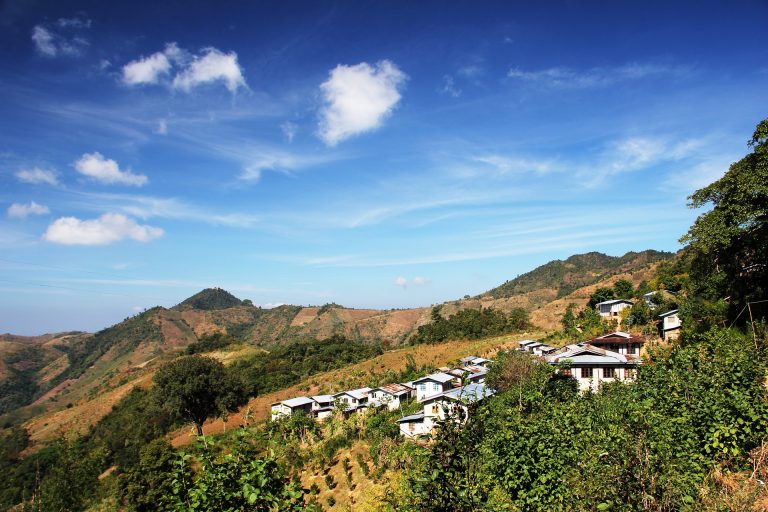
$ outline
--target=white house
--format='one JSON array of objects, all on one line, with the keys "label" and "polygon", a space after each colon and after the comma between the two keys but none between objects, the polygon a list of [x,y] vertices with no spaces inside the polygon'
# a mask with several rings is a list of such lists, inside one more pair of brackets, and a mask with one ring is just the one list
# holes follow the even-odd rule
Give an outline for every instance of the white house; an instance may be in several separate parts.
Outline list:
[{"label": "white house", "polygon": [[679,310],[675,309],[659,315],[659,317],[662,321],[661,326],[662,339],[666,341],[679,338],[682,322],[678,315]]},{"label": "white house", "polygon": [[484,367],[488,367],[489,364],[493,362],[493,360],[487,359],[482,357],[472,356],[466,356],[468,357],[461,358],[460,361],[463,365],[471,365]]},{"label": "white house", "polygon": [[634,302],[624,299],[617,299],[615,300],[604,301],[595,305],[596,310],[601,317],[608,318],[618,318],[622,310],[633,306]]},{"label": "white house", "polygon": [[312,397],[314,402],[312,406],[312,414],[319,420],[323,420],[333,415],[334,406],[334,399],[333,395],[318,395]]},{"label": "white house", "polygon": [[453,387],[454,376],[443,372],[438,372],[413,381],[416,391],[416,400],[421,401],[428,397],[436,395],[448,390]]},{"label": "white house", "polygon": [[281,417],[291,415],[298,411],[302,411],[309,415],[313,414],[312,413],[313,404],[315,403],[313,399],[305,397],[298,397],[274,403],[271,406],[271,414],[273,421]]},{"label": "white house", "polygon": [[580,343],[566,346],[562,351],[546,357],[547,362],[553,365],[567,365],[567,368],[562,368],[557,371],[563,375],[569,375],[577,380],[579,388],[582,392],[589,390],[596,391],[603,382],[634,380],[636,367],[641,363],[639,356],[619,353],[593,346],[587,343]]},{"label": "white house", "polygon": [[446,373],[455,377],[454,383],[460,386],[465,379],[470,383],[483,383],[488,372],[488,369],[484,367],[472,365],[467,365],[465,366],[458,366],[451,369],[444,373]]},{"label": "white house", "polygon": [[540,344],[541,343],[535,340],[523,340],[521,341],[520,341],[518,346],[518,350],[523,351],[530,351],[528,347],[531,346]]},{"label": "white house", "polygon": [[640,354],[641,349],[646,340],[642,337],[638,336],[633,336],[627,332],[617,331],[588,340],[588,344],[625,355],[636,355]]},{"label": "white house", "polygon": [[469,405],[494,394],[494,391],[482,384],[469,384],[463,387],[452,389],[424,400],[424,408],[422,412],[402,418],[398,422],[401,434],[406,437],[413,437],[433,434],[439,420],[450,418],[463,423],[467,418]]},{"label": "white house", "polygon": [[386,405],[389,410],[395,410],[401,407],[402,403],[411,398],[414,390],[410,387],[403,384],[388,384],[372,389],[369,393],[369,406],[381,405],[382,406]]},{"label": "white house", "polygon": [[357,410],[365,407],[368,401],[368,395],[372,388],[364,387],[362,388],[340,392],[333,395],[334,403],[339,402],[345,405],[345,410],[350,411]]}]

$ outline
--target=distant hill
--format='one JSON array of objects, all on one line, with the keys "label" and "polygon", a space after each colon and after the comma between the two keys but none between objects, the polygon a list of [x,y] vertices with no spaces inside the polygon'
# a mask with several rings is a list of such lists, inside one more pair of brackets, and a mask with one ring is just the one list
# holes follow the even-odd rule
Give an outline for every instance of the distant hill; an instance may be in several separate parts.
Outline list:
[{"label": "distant hill", "polygon": [[[207,334],[223,332],[243,342],[245,350],[254,350],[276,344],[288,344],[301,339],[322,339],[338,334],[359,342],[380,343],[385,347],[403,344],[418,327],[430,322],[431,307],[396,310],[353,309],[330,303],[320,307],[285,305],[271,309],[259,308],[219,288],[208,288],[169,308],[155,307],[96,333],[66,333],[29,338],[0,334],[0,421],[4,412],[18,418],[28,418],[46,411],[45,422],[53,421],[66,431],[74,422],[68,404],[81,404],[96,407],[104,414],[109,411],[110,404],[136,385],[145,385],[158,366],[182,353],[185,348]],[[568,303],[585,304],[595,286],[609,285],[618,278],[630,279],[634,284],[649,279],[657,262],[673,257],[670,253],[644,251],[615,257],[595,252],[553,261],[474,298],[448,302],[443,305],[442,314],[449,316],[460,310],[490,307],[506,312],[518,307],[528,310],[535,325],[546,329],[556,327]],[[94,421],[100,413],[95,412],[82,421]],[[52,422],[51,428],[40,426],[42,432],[54,433]]]},{"label": "distant hill", "polygon": [[554,289],[558,298],[565,296],[579,288],[593,284],[605,278],[615,274],[634,271],[653,263],[672,258],[673,253],[650,250],[639,252],[629,252],[619,257],[610,256],[599,252],[591,252],[572,256],[564,260],[553,260],[535,269],[486,292],[480,296],[489,296],[495,299],[507,298],[547,289]]},{"label": "distant hill", "polygon": [[220,310],[243,305],[243,301],[239,299],[227,291],[220,288],[207,288],[183,301],[173,308],[177,310],[194,309],[207,311],[216,310]]}]

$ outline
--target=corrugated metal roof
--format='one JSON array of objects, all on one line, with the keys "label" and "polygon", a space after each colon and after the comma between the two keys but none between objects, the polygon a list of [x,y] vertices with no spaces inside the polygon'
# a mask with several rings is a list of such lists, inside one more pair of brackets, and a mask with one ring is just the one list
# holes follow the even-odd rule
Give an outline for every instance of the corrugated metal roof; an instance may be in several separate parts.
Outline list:
[{"label": "corrugated metal roof", "polygon": [[333,395],[316,395],[318,396],[313,396],[312,399],[317,402],[332,402],[334,398],[333,399]]},{"label": "corrugated metal roof", "polygon": [[281,403],[287,406],[292,408],[313,403],[313,401],[311,398],[303,397],[296,397],[287,400],[283,400]]},{"label": "corrugated metal roof", "polygon": [[422,403],[429,403],[441,398],[460,401],[464,403],[473,403],[495,394],[495,391],[487,387],[483,384],[476,383],[472,383],[465,386],[447,391],[427,398],[422,401]]},{"label": "corrugated metal roof", "polygon": [[454,376],[442,372],[438,372],[415,380],[412,382],[415,384],[422,381],[428,380],[437,381],[435,382],[445,383],[453,380]]},{"label": "corrugated metal roof", "polygon": [[371,388],[365,387],[352,390],[344,391],[334,394],[333,397],[335,398],[345,394],[349,395],[358,400],[366,398],[371,390]]},{"label": "corrugated metal roof", "polygon": [[678,309],[675,309],[659,315],[660,318],[662,318],[673,315],[678,313]]},{"label": "corrugated metal roof", "polygon": [[596,306],[605,305],[611,305],[619,303],[627,303],[633,305],[635,304],[631,301],[624,299],[613,299],[615,300],[610,300],[601,302],[596,304]]},{"label": "corrugated metal roof", "polygon": [[423,421],[424,419],[424,414],[425,413],[421,412],[416,414],[404,417],[397,420],[398,423],[414,422]]},{"label": "corrugated metal roof", "polygon": [[394,383],[390,384],[383,385],[377,388],[373,388],[371,391],[381,390],[388,394],[396,396],[411,392],[411,390],[413,389],[401,384]]}]

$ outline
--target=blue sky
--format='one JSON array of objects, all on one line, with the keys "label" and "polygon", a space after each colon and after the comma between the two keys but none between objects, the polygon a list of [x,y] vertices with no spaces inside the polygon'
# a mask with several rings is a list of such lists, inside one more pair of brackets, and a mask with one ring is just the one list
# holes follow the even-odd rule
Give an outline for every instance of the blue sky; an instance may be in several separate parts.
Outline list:
[{"label": "blue sky", "polygon": [[97,330],[153,305],[170,306],[206,286],[220,286],[261,305],[339,303],[347,306],[382,308],[422,306],[484,291],[552,259],[593,250],[618,255],[630,250],[673,250],[697,213],[686,208],[686,195],[718,177],[747,151],[746,142],[756,124],[768,114],[768,50],[764,43],[768,12],[766,2],[507,2],[225,2],[44,2],[7,0],[0,5],[0,330],[28,335],[70,329]]}]

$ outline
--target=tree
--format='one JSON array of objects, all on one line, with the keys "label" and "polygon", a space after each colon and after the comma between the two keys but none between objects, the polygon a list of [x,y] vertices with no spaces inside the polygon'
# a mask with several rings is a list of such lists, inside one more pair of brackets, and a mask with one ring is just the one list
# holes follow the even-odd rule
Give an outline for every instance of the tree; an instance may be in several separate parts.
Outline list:
[{"label": "tree", "polygon": [[624,279],[620,279],[614,283],[613,290],[617,298],[630,299],[634,294],[634,288],[632,282],[628,280]]},{"label": "tree", "polygon": [[598,288],[591,294],[590,299],[587,305],[590,308],[594,308],[596,304],[609,300],[615,299],[616,295],[613,288],[605,287]]},{"label": "tree", "polygon": [[768,118],[759,123],[748,145],[754,150],[740,160],[732,164],[723,177],[689,196],[689,207],[697,209],[711,204],[712,209],[700,215],[680,242],[688,244],[693,255],[691,269],[691,293],[711,301],[730,298],[729,316],[734,317],[745,307],[747,302],[765,299],[768,280],[768,265],[764,257],[768,251],[768,146]]},{"label": "tree", "polygon": [[222,363],[214,359],[195,355],[180,357],[160,368],[154,378],[156,389],[156,396],[162,405],[171,412],[195,424],[198,435],[203,435],[202,426],[207,418],[216,415],[222,415],[234,410],[245,402],[245,395],[242,383],[228,372]]}]

